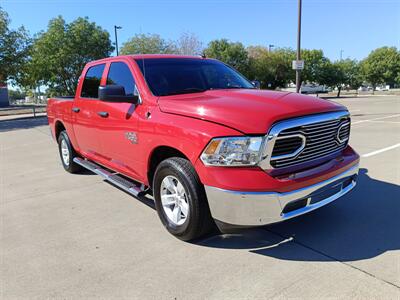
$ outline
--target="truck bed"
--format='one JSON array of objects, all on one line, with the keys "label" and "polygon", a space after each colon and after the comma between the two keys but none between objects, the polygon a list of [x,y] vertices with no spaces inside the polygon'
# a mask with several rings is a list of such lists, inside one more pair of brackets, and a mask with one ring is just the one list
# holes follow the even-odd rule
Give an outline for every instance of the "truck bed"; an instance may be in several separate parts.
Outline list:
[{"label": "truck bed", "polygon": [[[63,124],[66,128],[71,126],[71,114],[74,98],[74,96],[65,96],[59,97],[49,98],[47,104],[47,111],[48,121],[50,126],[55,126],[55,120],[59,120],[63,122]],[[72,132],[72,127],[71,130]]]},{"label": "truck bed", "polygon": [[54,97],[50,98],[50,99],[58,101],[72,101],[74,100],[74,96],[56,96],[58,97]]}]

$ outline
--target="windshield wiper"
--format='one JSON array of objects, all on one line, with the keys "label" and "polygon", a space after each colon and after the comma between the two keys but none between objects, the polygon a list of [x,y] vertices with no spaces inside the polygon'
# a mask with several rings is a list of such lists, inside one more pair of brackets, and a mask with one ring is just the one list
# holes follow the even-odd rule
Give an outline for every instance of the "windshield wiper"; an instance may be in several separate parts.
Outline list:
[{"label": "windshield wiper", "polygon": [[231,89],[256,89],[252,87],[247,87],[235,85],[231,85],[233,86],[228,86],[215,88],[211,88],[211,89],[216,90]]},{"label": "windshield wiper", "polygon": [[249,87],[240,86],[236,85],[231,85],[233,86],[227,86],[223,89],[253,89],[255,88]]},{"label": "windshield wiper", "polygon": [[173,95],[184,94],[193,93],[204,92],[208,89],[196,88],[187,88],[185,89],[171,92],[161,95],[162,96],[166,96]]}]

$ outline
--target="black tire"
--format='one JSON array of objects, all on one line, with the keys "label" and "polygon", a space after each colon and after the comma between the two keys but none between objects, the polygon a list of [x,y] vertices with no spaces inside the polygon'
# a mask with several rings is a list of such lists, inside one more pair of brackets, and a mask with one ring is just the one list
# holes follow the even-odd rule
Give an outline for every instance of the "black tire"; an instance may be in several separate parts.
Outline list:
[{"label": "black tire", "polygon": [[[66,171],[70,173],[79,173],[82,169],[82,167],[74,162],[73,159],[78,156],[77,155],[71,144],[71,143],[66,131],[64,130],[59,134],[58,141],[58,145],[60,157],[63,166]],[[62,148],[62,143],[65,142],[66,147],[68,150],[69,157],[69,161],[68,163],[63,159]]]},{"label": "black tire", "polygon": [[[184,158],[174,157],[165,160],[160,163],[156,169],[153,181],[153,194],[157,211],[160,219],[162,223],[171,234],[184,241],[188,241],[199,238],[211,231],[214,225],[209,208],[204,187],[201,183],[197,174],[190,162]],[[161,185],[163,181],[167,176],[172,176],[179,180],[184,188],[188,205],[189,205],[188,214],[183,224],[177,225],[168,218],[162,204],[161,197]]]}]

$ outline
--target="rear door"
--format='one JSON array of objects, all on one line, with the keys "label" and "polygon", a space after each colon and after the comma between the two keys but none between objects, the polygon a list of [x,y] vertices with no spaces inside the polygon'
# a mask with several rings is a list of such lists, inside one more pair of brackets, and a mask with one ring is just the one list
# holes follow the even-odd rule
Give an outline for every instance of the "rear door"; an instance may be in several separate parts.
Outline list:
[{"label": "rear door", "polygon": [[76,95],[72,110],[74,131],[77,143],[82,154],[83,154],[89,158],[93,158],[98,157],[100,152],[101,152],[96,123],[97,119],[98,91],[105,68],[106,64],[100,64],[91,66],[87,69],[83,79],[81,91]]},{"label": "rear door", "polygon": [[[120,103],[100,101],[97,107],[98,113],[97,117],[99,126],[99,133],[98,135],[100,140],[102,157],[107,160],[107,165],[113,169],[135,178],[139,178],[139,172],[140,156],[138,152],[139,135],[138,130],[139,118],[137,112],[141,105],[137,105],[130,103]],[[125,95],[137,95],[138,93],[133,74],[133,70],[128,61],[112,61],[109,66],[106,78],[106,85],[119,85],[124,87],[125,91]]]}]

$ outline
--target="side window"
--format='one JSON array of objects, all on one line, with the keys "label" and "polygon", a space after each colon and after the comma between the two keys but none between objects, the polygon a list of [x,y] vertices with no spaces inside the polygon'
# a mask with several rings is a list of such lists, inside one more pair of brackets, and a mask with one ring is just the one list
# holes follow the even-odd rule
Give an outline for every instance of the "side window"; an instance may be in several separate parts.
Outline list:
[{"label": "side window", "polygon": [[107,85],[118,85],[123,86],[125,90],[125,94],[128,96],[134,95],[136,94],[135,89],[135,82],[132,74],[129,68],[125,63],[121,62],[113,62],[115,63],[111,63],[107,79]]},{"label": "side window", "polygon": [[105,64],[101,64],[91,67],[90,67],[86,73],[83,84],[81,93],[81,97],[90,98],[98,98],[98,90],[101,80],[102,76],[105,66]]}]

